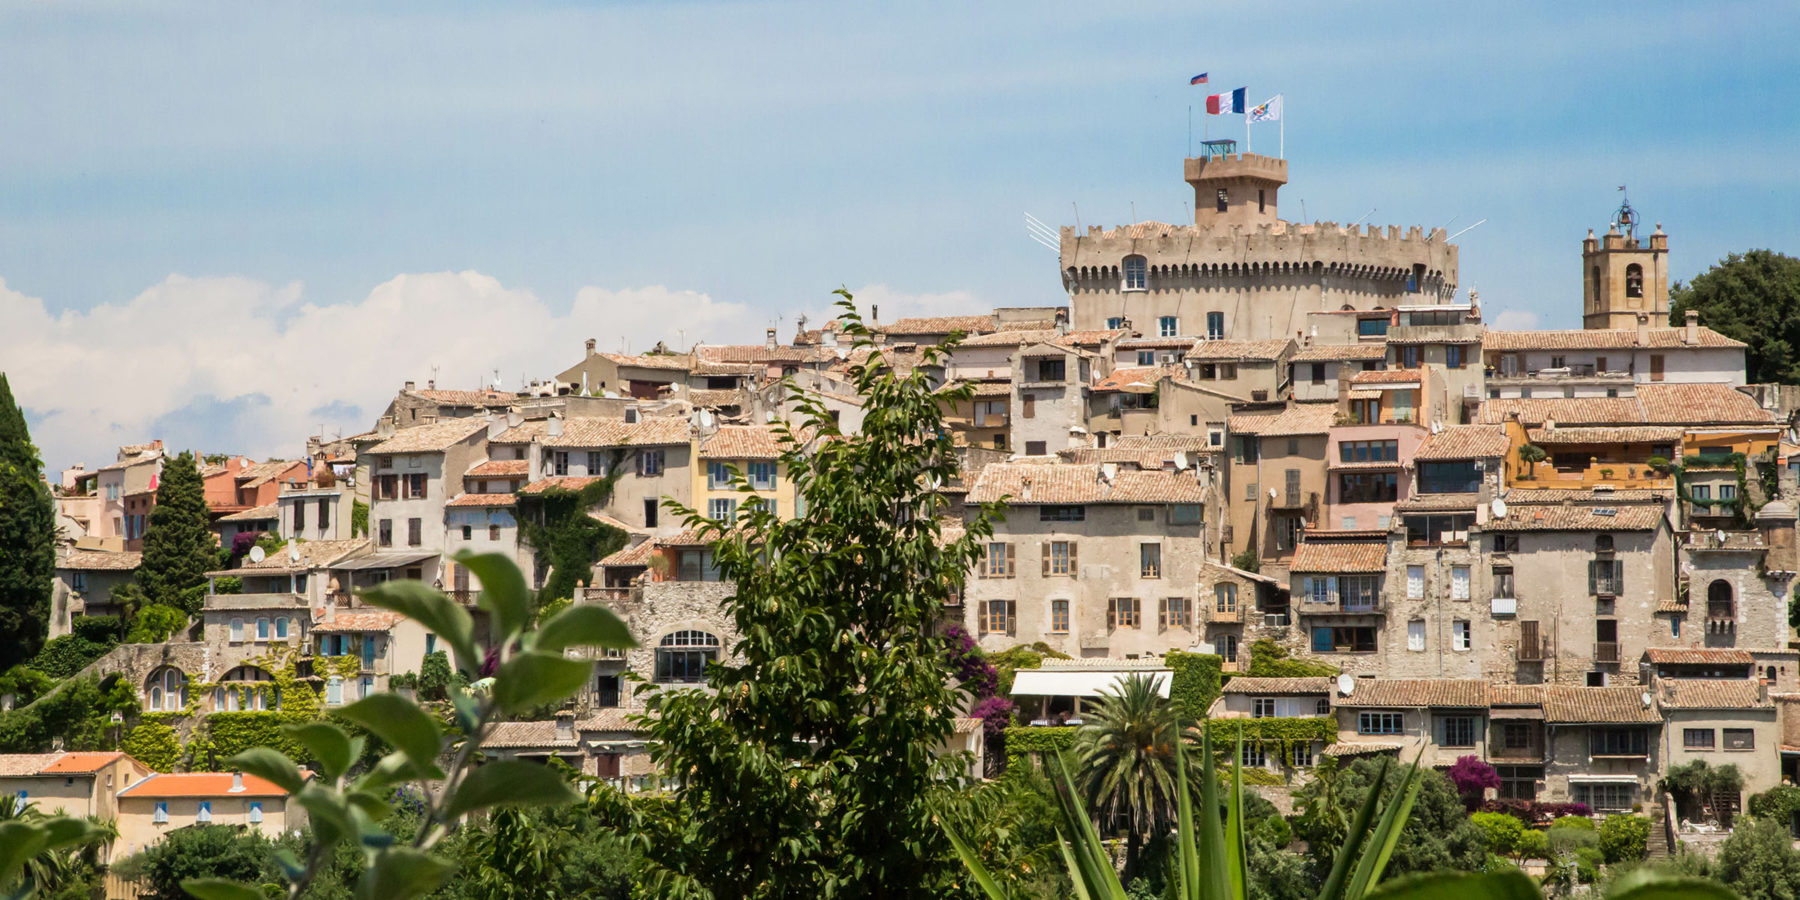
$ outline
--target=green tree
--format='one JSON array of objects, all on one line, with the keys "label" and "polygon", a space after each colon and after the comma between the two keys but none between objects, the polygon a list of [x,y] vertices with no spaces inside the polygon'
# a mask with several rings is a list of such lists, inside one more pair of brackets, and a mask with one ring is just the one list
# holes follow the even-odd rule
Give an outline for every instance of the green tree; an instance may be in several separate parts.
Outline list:
[{"label": "green tree", "polygon": [[[12,794],[0,795],[0,891],[6,891],[11,879],[22,869],[23,883],[28,886],[24,895],[53,900],[85,900],[100,893],[103,881],[98,867],[100,851],[118,836],[115,826],[90,819],[85,824],[75,819],[45,814],[37,805]],[[28,847],[39,837],[46,838],[35,851],[15,855],[13,851]],[[60,831],[63,839],[48,840]],[[4,896],[23,896],[8,892]]]},{"label": "green tree", "polygon": [[197,614],[202,606],[206,582],[205,574],[217,564],[217,542],[209,527],[208,509],[204,496],[204,484],[190,452],[185,452],[164,462],[153,508],[143,540],[142,563],[137,577],[150,603],[174,607],[190,615]]},{"label": "green tree", "polygon": [[1525,477],[1529,478],[1534,477],[1536,464],[1548,458],[1547,452],[1541,447],[1531,444],[1523,444],[1517,449],[1519,460],[1527,464],[1527,472]]},{"label": "green tree", "polygon": [[0,650],[0,671],[31,658],[40,650],[47,635],[55,560],[55,519],[50,493],[41,475],[42,465],[22,412],[14,399],[6,376],[0,373],[0,549]]},{"label": "green tree", "polygon": [[[1460,798],[1446,776],[1434,770],[1421,771],[1418,794],[1405,827],[1401,830],[1389,864],[1389,874],[1396,875],[1451,869],[1478,872],[1488,860],[1489,852],[1485,833],[1469,819]],[[1310,843],[1316,872],[1328,870],[1336,847],[1344,840],[1333,825],[1364,804],[1383,764],[1378,759],[1362,758],[1337,770],[1331,791],[1332,803],[1341,805],[1336,815],[1315,814],[1311,809],[1296,819],[1296,834]],[[1383,788],[1383,801],[1391,804],[1397,784],[1389,780]]]},{"label": "green tree", "polygon": [[[934,633],[945,602],[956,595],[990,528],[985,514],[974,516],[962,538],[944,541],[939,518],[951,511],[937,487],[960,477],[955,447],[927,373],[944,356],[944,346],[926,349],[918,366],[903,374],[886,364],[845,291],[843,332],[870,355],[848,373],[868,411],[859,434],[842,434],[818,398],[800,394],[801,432],[779,425],[783,463],[801,499],[802,516],[782,522],[736,478],[746,497],[733,521],[715,521],[676,506],[692,525],[710,536],[721,578],[736,585],[723,605],[741,638],[729,660],[708,667],[713,691],[657,690],[649,694],[650,755],[663,771],[680,774],[669,802],[633,818],[631,831],[650,864],[647,883],[659,895],[704,893],[716,897],[936,897],[960,874],[932,817],[932,798],[956,763],[933,758],[947,738],[963,692],[949,684],[946,642]],[[950,404],[969,399],[950,391]]]},{"label": "green tree", "polygon": [[1800,895],[1800,852],[1795,852],[1786,824],[1768,819],[1754,819],[1738,825],[1719,850],[1714,876],[1746,900],[1789,900]]},{"label": "green tree", "polygon": [[1698,310],[1703,325],[1748,345],[1745,358],[1750,382],[1793,384],[1800,380],[1800,259],[1765,249],[1756,249],[1740,254],[1732,254],[1686,284],[1677,283],[1670,291],[1670,322],[1682,326],[1688,309]]},{"label": "green tree", "polygon": [[244,882],[260,881],[266,871],[271,868],[273,847],[269,841],[256,832],[244,832],[238,827],[226,825],[199,825],[172,830],[144,851],[142,863],[143,880],[149,888],[148,896],[161,900],[185,900],[189,896],[182,886],[184,881],[199,878],[213,878]]},{"label": "green tree", "polygon": [[188,614],[180,609],[158,603],[140,608],[131,620],[132,624],[126,639],[126,643],[160,643],[187,626]]},{"label": "green tree", "polygon": [[1607,816],[1599,828],[1599,848],[1608,864],[1639,861],[1644,858],[1651,826],[1649,819],[1634,815],[1615,814]]},{"label": "green tree", "polygon": [[1482,830],[1486,836],[1489,851],[1495,854],[1518,858],[1524,842],[1525,826],[1517,817],[1504,813],[1476,812],[1470,816],[1471,823]]},{"label": "green tree", "polygon": [[1165,832],[1174,818],[1177,798],[1176,743],[1178,731],[1172,706],[1160,696],[1154,679],[1142,673],[1130,676],[1107,691],[1089,712],[1077,735],[1073,754],[1076,767],[1076,780],[1091,807],[1104,821],[1121,824],[1128,838],[1124,879],[1128,881],[1140,872],[1139,854],[1146,836]]}]

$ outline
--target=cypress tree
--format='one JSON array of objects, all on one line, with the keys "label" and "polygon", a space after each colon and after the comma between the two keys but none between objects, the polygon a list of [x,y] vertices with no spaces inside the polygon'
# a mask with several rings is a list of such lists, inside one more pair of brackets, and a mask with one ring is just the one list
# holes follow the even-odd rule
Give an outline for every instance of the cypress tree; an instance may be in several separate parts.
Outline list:
[{"label": "cypress tree", "polygon": [[138,578],[149,603],[174,607],[192,615],[200,610],[205,592],[205,573],[215,567],[217,560],[217,542],[210,528],[203,481],[191,452],[185,451],[171,460],[165,460],[143,543],[143,556]]},{"label": "cypress tree", "polygon": [[21,409],[15,402],[6,377],[0,373],[0,672],[34,656],[43,644],[48,627],[55,559],[55,518],[50,493],[40,474],[42,466]]}]

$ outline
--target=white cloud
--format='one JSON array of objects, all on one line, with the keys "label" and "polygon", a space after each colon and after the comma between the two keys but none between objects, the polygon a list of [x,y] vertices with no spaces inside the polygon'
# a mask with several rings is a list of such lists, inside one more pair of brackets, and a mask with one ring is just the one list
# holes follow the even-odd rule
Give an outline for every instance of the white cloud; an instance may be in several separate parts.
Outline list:
[{"label": "white cloud", "polygon": [[584,338],[640,349],[656,343],[758,341],[763,317],[741,303],[718,301],[702,293],[652,286],[622,290],[582,288],[565,313],[553,309],[529,291],[506,287],[490,276],[471,271],[398,275],[351,304],[318,305],[305,299],[301,284],[276,286],[245,278],[170,277],[126,302],[49,315],[42,300],[0,286],[0,364],[33,424],[33,434],[51,468],[108,461],[117,445],[160,437],[175,448],[294,457],[319,427],[350,433],[367,429],[404,381],[435,378],[441,388],[474,388],[497,369],[505,386],[551,375],[579,359]]},{"label": "white cloud", "polygon": [[1492,318],[1492,327],[1498,330],[1533,330],[1538,327],[1539,319],[1538,313],[1529,310],[1517,309],[1505,309]]}]

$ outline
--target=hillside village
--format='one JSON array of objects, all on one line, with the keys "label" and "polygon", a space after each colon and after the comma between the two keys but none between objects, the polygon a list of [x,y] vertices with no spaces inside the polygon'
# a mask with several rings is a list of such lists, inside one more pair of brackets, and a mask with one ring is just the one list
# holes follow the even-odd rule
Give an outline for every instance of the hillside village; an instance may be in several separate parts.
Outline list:
[{"label": "hillside village", "polygon": [[[154,724],[181,746],[218,736],[229,715],[420,689],[437,659],[470,674],[482,661],[455,659],[418,622],[363,605],[358,590],[398,578],[430,583],[472,609],[481,582],[453,557],[461,551],[508,554],[538,589],[555,576],[555,560],[534,540],[572,499],[616,546],[575,579],[572,602],[605,604],[627,621],[639,648],[600,656],[592,684],[551,717],[500,724],[481,745],[494,758],[562,759],[582,774],[640,791],[660,783],[638,724],[646,685],[696,687],[737,642],[709,545],[670,504],[731,520],[754,496],[780,518],[806,515],[783,460],[785,427],[809,397],[846,433],[858,430],[867,408],[848,373],[865,364],[926,373],[943,390],[963,477],[941,488],[966,519],[997,503],[1006,512],[943,622],[991,653],[1033,648],[1009,686],[1012,714],[959,717],[950,749],[972,751],[974,777],[991,777],[1067,740],[1089,704],[1130,673],[1148,672],[1190,715],[1242,720],[1250,737],[1242,761],[1290,783],[1319,759],[1390,754],[1444,768],[1471,754],[1496,767],[1499,798],[1669,818],[1655,787],[1672,766],[1736,764],[1745,782],[1726,806],[1800,776],[1800,657],[1788,619],[1799,563],[1800,449],[1792,390],[1747,382],[1744,347],[1690,314],[1670,323],[1667,233],[1645,230],[1627,204],[1569,252],[1569,331],[1490,328],[1477,293],[1458,289],[1458,252],[1442,230],[1282,221],[1276,212],[1288,162],[1213,143],[1183,171],[1195,195],[1195,222],[1061,230],[1059,296],[1043,305],[888,320],[866,309],[874,346],[857,345],[836,320],[747,343],[601,352],[607,333],[543,348],[549,370],[517,392],[406,381],[366,433],[295,439],[290,460],[213,457],[200,469],[211,526],[230,561],[210,573],[202,610],[164,643],[120,643],[84,670],[137,696],[143,719],[116,723],[122,736]],[[0,755],[0,792],[118,820],[120,857],[193,822],[236,822],[277,833],[305,820],[281,788],[240,772],[179,771],[183,754],[145,738],[118,751]],[[147,434],[100,466],[65,470],[52,486],[61,533],[49,636],[78,634],[84,619],[122,614],[114,592],[137,572],[162,469],[178,450]]]}]

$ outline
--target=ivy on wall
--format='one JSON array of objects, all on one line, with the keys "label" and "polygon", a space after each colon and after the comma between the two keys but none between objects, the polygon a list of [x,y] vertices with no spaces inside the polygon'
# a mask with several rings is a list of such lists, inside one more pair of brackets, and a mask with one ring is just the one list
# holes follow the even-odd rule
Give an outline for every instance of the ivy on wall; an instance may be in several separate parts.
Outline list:
[{"label": "ivy on wall", "polygon": [[1211,706],[1221,694],[1223,657],[1216,655],[1170,651],[1164,658],[1171,671],[1170,697],[1179,720],[1185,723],[1204,719]]},{"label": "ivy on wall", "polygon": [[131,729],[122,742],[120,750],[157,772],[172,772],[182,757],[182,748],[173,727],[161,722],[145,721]]},{"label": "ivy on wall", "polygon": [[1007,772],[1024,771],[1024,767],[1034,765],[1033,760],[1043,754],[1060,752],[1073,746],[1078,726],[1015,726],[1005,729],[1007,760]]}]

